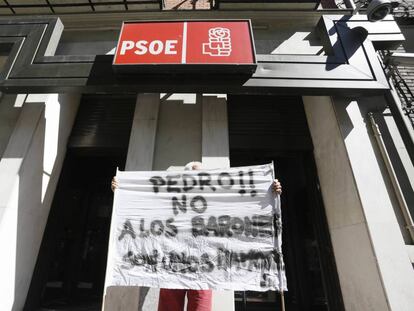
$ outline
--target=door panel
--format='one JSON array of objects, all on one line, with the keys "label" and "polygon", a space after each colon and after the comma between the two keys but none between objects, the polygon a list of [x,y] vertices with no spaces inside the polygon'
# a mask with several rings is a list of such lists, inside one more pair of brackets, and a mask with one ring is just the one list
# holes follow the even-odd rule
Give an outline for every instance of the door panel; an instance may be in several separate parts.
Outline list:
[{"label": "door panel", "polygon": [[[344,310],[329,234],[321,198],[312,151],[312,144],[301,97],[251,96],[228,96],[230,157],[231,166],[244,166],[274,162],[276,176],[281,180],[283,191],[281,199],[282,205],[283,235],[283,249],[286,268],[288,290],[285,294],[286,311],[319,311],[332,310],[337,311]],[[279,293],[267,292],[236,292],[236,310],[281,310]]]}]

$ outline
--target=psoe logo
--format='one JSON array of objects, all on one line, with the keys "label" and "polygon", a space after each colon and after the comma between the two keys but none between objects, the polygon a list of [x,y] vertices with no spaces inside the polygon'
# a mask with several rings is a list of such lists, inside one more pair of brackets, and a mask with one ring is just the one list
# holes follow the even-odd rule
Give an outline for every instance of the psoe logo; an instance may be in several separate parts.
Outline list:
[{"label": "psoe logo", "polygon": [[231,42],[230,29],[221,27],[214,28],[209,28],[209,43],[203,43],[203,54],[214,56],[230,56],[232,51]]}]

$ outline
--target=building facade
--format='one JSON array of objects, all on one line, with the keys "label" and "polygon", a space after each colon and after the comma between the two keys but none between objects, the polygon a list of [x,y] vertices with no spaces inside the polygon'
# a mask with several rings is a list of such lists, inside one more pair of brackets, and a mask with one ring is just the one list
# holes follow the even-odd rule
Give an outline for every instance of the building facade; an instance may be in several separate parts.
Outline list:
[{"label": "building facade", "polygon": [[[387,56],[394,50],[414,53],[412,4],[406,2],[383,20],[372,24],[361,11],[357,16],[343,2],[306,0],[296,1],[96,1],[8,0],[0,2],[0,243],[2,251],[0,270],[0,310],[157,310],[158,290],[132,287],[105,288],[104,284],[112,202],[110,180],[117,170],[165,170],[182,166],[193,160],[202,161],[206,169],[274,162],[276,173],[283,185],[284,250],[289,291],[284,296],[286,310],[411,310],[414,305],[414,225],[414,130],[412,118],[413,66],[391,62]],[[183,72],[150,70],[124,76],[113,69],[112,62],[122,21],[177,20],[251,19],[258,65],[252,76],[236,74],[231,70],[213,73],[200,70]],[[280,293],[215,291],[213,299],[213,310],[282,310]]]}]

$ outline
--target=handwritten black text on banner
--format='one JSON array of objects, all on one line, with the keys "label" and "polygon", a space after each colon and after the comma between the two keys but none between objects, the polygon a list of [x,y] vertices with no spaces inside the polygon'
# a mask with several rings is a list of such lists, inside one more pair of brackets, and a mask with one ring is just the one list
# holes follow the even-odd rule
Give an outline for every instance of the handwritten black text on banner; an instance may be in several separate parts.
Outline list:
[{"label": "handwritten black text on banner", "polygon": [[280,204],[272,190],[273,176],[273,166],[269,164],[265,165],[205,171],[187,171],[117,172],[119,187],[115,194],[107,275],[107,285],[133,285],[166,288],[253,290],[286,290],[286,285],[281,248],[281,223]]}]

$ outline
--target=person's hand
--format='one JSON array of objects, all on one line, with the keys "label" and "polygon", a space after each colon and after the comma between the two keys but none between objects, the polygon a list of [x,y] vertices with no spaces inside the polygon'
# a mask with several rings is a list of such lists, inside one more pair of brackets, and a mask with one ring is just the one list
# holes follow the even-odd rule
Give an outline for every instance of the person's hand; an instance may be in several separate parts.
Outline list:
[{"label": "person's hand", "polygon": [[116,176],[114,176],[111,182],[111,189],[114,193],[115,189],[117,189],[119,187],[118,182]]},{"label": "person's hand", "polygon": [[282,193],[282,188],[281,184],[278,179],[275,179],[272,185],[273,190],[276,194],[281,195]]}]

